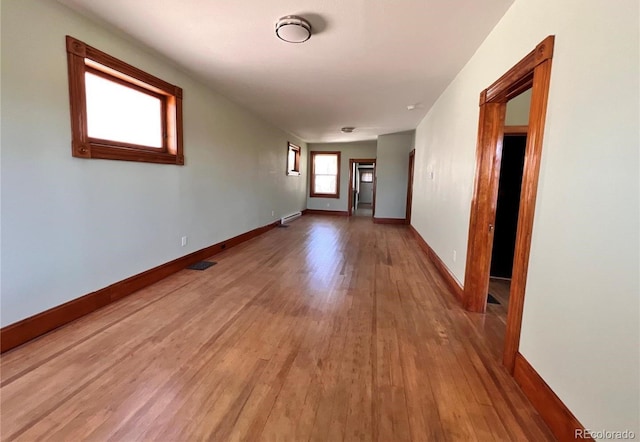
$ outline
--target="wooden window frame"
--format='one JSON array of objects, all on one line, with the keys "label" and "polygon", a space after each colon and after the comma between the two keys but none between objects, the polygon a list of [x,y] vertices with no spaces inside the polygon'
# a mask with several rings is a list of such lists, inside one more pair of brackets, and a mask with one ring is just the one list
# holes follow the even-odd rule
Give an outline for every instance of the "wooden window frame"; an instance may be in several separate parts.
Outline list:
[{"label": "wooden window frame", "polygon": [[[341,152],[337,151],[312,151],[309,156],[310,158],[310,197],[319,198],[329,198],[340,199],[340,185],[341,183],[340,178],[341,156]],[[337,172],[336,179],[337,183],[336,188],[336,193],[329,193],[331,194],[323,193],[318,193],[314,192],[315,184],[315,155],[335,155],[337,158]]]},{"label": "wooden window frame", "polygon": [[[70,36],[66,36],[72,139],[72,156],[80,158],[106,159],[180,165],[184,165],[183,144],[182,89],[117,59]],[[86,71],[161,100],[162,136],[162,144],[160,148],[117,141],[93,138],[88,136],[85,77]]]},{"label": "wooden window frame", "polygon": [[[286,161],[287,165],[287,169],[286,172],[287,176],[301,176],[300,170],[301,158],[301,150],[300,146],[298,146],[290,142],[288,142]],[[293,170],[290,166],[289,161],[289,154],[291,151],[295,151],[295,157]]]}]

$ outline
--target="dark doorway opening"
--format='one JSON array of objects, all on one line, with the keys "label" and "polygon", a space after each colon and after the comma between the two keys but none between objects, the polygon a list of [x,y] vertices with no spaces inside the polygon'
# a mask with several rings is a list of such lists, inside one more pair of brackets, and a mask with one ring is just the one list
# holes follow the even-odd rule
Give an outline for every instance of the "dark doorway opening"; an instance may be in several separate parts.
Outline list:
[{"label": "dark doorway opening", "polygon": [[490,311],[506,324],[510,296],[516,246],[518,221],[521,199],[521,193],[525,159],[527,138],[526,126],[506,126],[502,145],[498,184],[490,268],[487,304],[487,311]]},{"label": "dark doorway opening", "polygon": [[498,193],[490,272],[490,276],[505,279],[511,279],[512,273],[518,221],[518,216],[526,147],[526,135],[513,134],[504,136]]}]

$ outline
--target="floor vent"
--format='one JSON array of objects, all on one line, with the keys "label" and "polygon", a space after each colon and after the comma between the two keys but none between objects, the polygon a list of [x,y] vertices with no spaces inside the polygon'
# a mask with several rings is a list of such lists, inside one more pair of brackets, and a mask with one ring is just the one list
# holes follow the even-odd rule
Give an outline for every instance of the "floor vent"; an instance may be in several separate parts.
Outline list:
[{"label": "floor vent", "polygon": [[500,303],[493,295],[489,294],[488,295],[487,302],[490,304],[497,304],[499,305]]},{"label": "floor vent", "polygon": [[282,224],[278,224],[277,227],[280,228],[288,228],[289,226],[290,225]]},{"label": "floor vent", "polygon": [[194,270],[204,270],[218,263],[210,261],[201,261],[187,267],[187,269]]}]

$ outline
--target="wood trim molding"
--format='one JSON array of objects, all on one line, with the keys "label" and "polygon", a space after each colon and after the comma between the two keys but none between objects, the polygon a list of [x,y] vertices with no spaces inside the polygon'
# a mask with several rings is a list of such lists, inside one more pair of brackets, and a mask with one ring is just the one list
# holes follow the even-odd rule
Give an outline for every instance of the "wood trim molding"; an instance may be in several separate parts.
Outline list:
[{"label": "wood trim molding", "polygon": [[532,235],[543,144],[543,138],[551,70],[551,59],[547,59],[542,63],[537,65],[535,69],[529,120],[529,129],[526,144],[525,162],[523,172],[521,196],[521,202],[519,210],[512,279],[510,291],[510,299],[508,309],[503,360],[503,364],[508,370],[513,371],[516,355],[519,349],[522,319]]},{"label": "wood trim molding", "polygon": [[487,90],[486,89],[482,91],[481,90],[479,97],[479,106],[481,106],[485,103],[486,103]]},{"label": "wood trim molding", "polygon": [[527,89],[532,88],[526,147],[514,258],[503,357],[503,365],[513,374],[515,357],[518,352],[530,249],[547,104],[554,40],[554,36],[548,36],[530,53],[480,94],[480,108],[474,191],[471,204],[467,256],[464,286],[464,305],[467,310],[475,312],[484,312],[486,307],[496,208],[504,133],[504,123],[507,101]]},{"label": "wood trim molding", "polygon": [[354,191],[353,186],[353,182],[354,178],[353,173],[354,160],[349,158],[349,169],[348,192],[348,199],[347,216],[352,216],[353,212],[352,207],[354,203],[353,200],[353,193]]},{"label": "wood trim molding", "polygon": [[350,158],[350,161],[352,161],[355,163],[376,163],[377,158]]},{"label": "wood trim molding", "polygon": [[413,186],[414,180],[415,158],[415,148],[410,151],[409,155],[408,168],[408,176],[406,198],[406,205],[405,214],[406,224],[411,224],[412,210]]},{"label": "wood trim molding", "polygon": [[[497,204],[497,195],[502,151],[504,122],[506,111],[506,103],[486,103],[481,106],[480,138],[478,142],[476,154],[476,172],[474,190],[471,208],[464,288],[465,288],[464,305],[467,310],[481,313],[485,312],[489,281],[489,276],[493,238],[493,228]],[[479,295],[484,292],[484,296]]]},{"label": "wood trim molding", "polygon": [[306,209],[303,211],[303,215],[320,215],[341,216],[348,216],[348,211],[336,211],[328,210],[310,209]]},{"label": "wood trim molding", "polygon": [[[183,121],[182,106],[182,89],[88,45],[70,36],[66,36],[66,40],[72,143],[72,156],[82,158],[105,159],[183,165],[184,161],[182,125]],[[157,98],[161,101],[162,145],[158,147],[142,146],[111,140],[96,139],[88,136],[85,75],[86,71],[97,74],[111,81]]]},{"label": "wood trim molding", "polygon": [[407,220],[403,218],[402,219],[398,218],[375,218],[374,216],[373,221],[376,224],[388,224],[401,225],[405,225],[407,224]]},{"label": "wood trim molding", "polygon": [[462,303],[463,301],[463,287],[460,285],[451,272],[437,254],[433,250],[412,225],[408,225],[420,247],[434,265],[449,288],[456,298]]},{"label": "wood trim molding", "polygon": [[504,126],[504,127],[503,131],[504,135],[526,135],[528,132],[528,126],[526,125],[510,125],[508,126]]},{"label": "wood trim molding", "polygon": [[508,71],[485,90],[484,100],[481,104],[485,102],[505,102],[521,93],[530,87],[532,80],[532,73],[537,66],[547,60],[553,58],[554,36],[550,35],[537,45],[535,49],[528,54],[519,62]]},{"label": "wood trim molding", "polygon": [[586,440],[594,441],[591,437],[587,436],[576,439],[576,430],[581,431],[584,435],[584,427],[542,378],[521,354],[518,352],[515,358],[514,377],[519,386],[558,440],[563,441]]},{"label": "wood trim molding", "polygon": [[163,279],[172,274],[177,272],[194,263],[210,257],[258,236],[268,231],[278,225],[280,221],[263,226],[184,256],[118,282],[109,286],[4,327],[0,331],[0,352],[5,352],[77,319]]}]

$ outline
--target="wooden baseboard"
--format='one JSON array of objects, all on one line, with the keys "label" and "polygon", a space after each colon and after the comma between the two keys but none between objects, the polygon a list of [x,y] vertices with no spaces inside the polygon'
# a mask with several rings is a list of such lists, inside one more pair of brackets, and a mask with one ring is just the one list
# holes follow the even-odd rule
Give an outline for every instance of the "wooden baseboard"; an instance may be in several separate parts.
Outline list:
[{"label": "wooden baseboard", "polygon": [[377,224],[398,224],[405,225],[407,224],[406,219],[388,218],[377,218],[373,217],[373,222]]},{"label": "wooden baseboard", "polygon": [[455,296],[462,304],[463,301],[463,288],[453,276],[451,272],[440,258],[416,230],[411,224],[409,227],[416,239],[420,247],[432,262]]},{"label": "wooden baseboard", "polygon": [[310,209],[306,209],[303,211],[303,215],[309,215],[314,214],[321,215],[342,216],[348,216],[348,212],[346,211],[336,211],[326,210]]},{"label": "wooden baseboard", "polygon": [[4,352],[18,346],[120,299],[154,283],[193,264],[258,236],[278,225],[280,221],[266,225],[176,259],[86,295],[40,313],[0,329],[0,352]]},{"label": "wooden baseboard", "polygon": [[518,352],[515,359],[514,377],[524,393],[558,440],[563,441],[586,440],[594,441],[591,437],[585,436],[578,438],[576,436],[576,429],[584,435],[584,428],[581,424],[566,406],[522,355]]},{"label": "wooden baseboard", "polygon": [[[524,393],[558,440],[562,441],[587,440],[594,441],[588,435],[576,439],[576,429],[584,433],[584,428],[571,412],[521,354],[517,352],[513,376]],[[413,226],[409,226],[421,248],[432,262],[457,298],[462,302],[464,293],[462,288],[442,261],[416,230]]]}]

